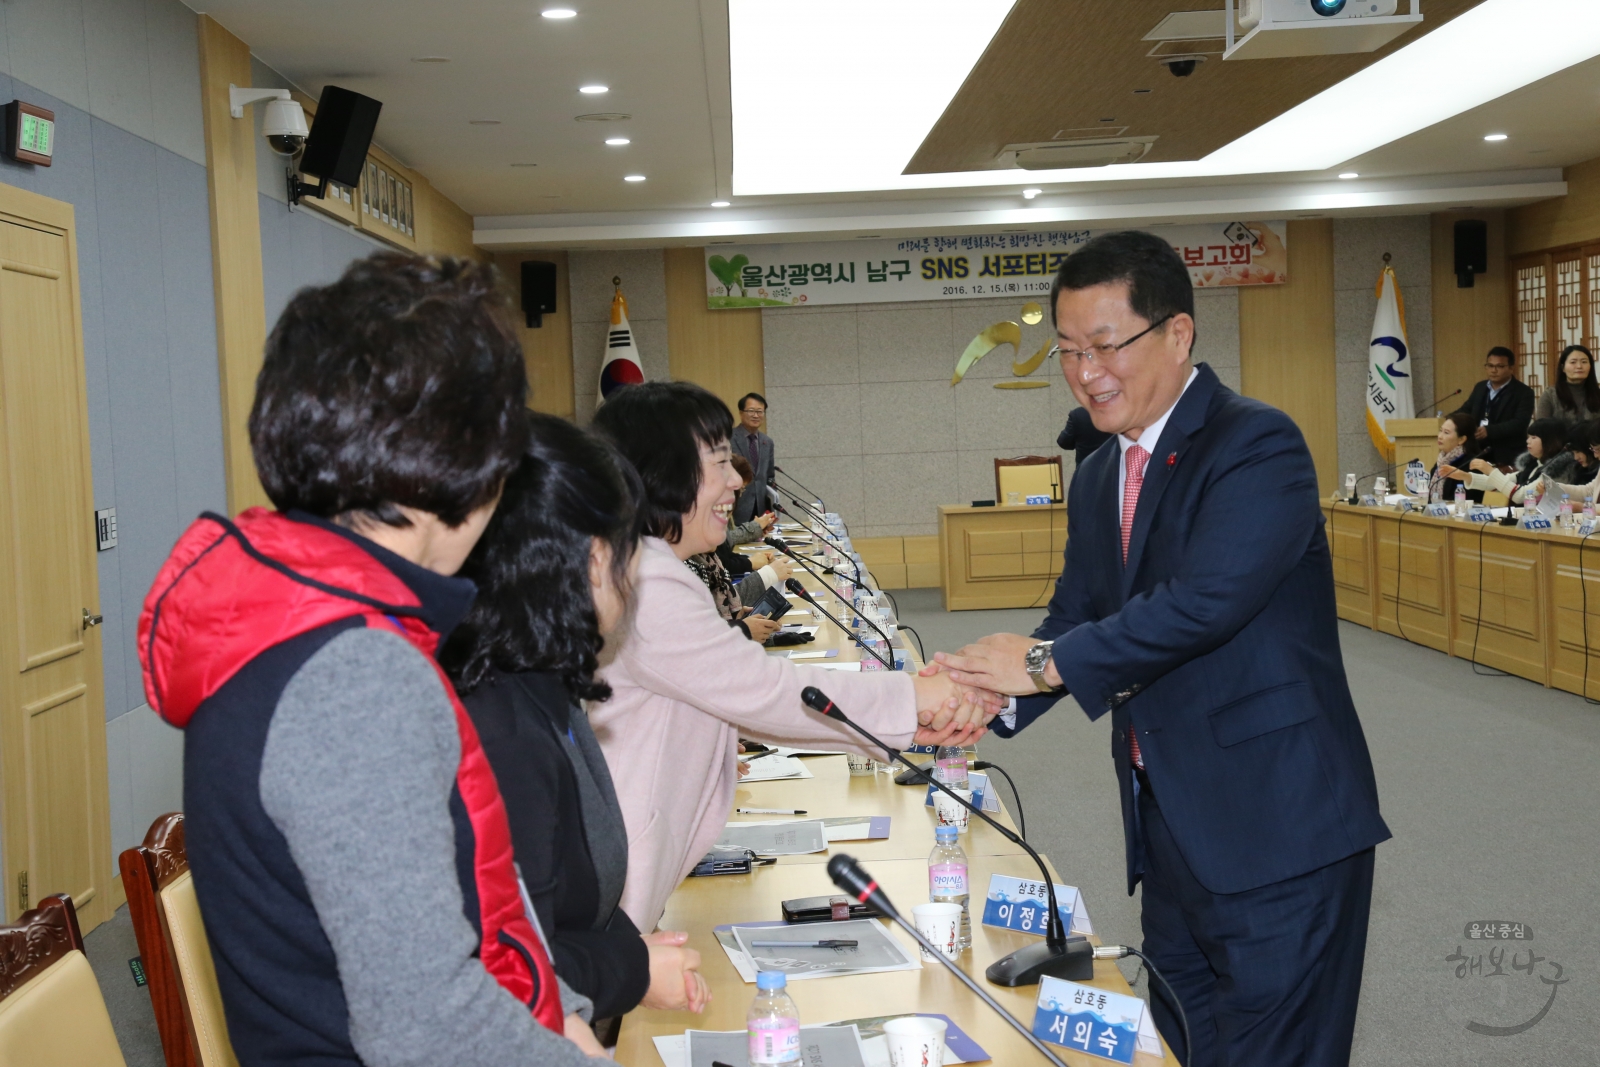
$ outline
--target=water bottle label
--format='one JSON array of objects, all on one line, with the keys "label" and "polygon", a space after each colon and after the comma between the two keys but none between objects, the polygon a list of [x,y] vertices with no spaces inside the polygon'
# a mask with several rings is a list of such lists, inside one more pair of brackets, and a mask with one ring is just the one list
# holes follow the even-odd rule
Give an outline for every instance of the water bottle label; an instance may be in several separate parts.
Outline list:
[{"label": "water bottle label", "polygon": [[968,865],[953,863],[931,864],[929,869],[930,895],[934,898],[968,895]]},{"label": "water bottle label", "polygon": [[748,1031],[749,1039],[749,1061],[752,1065],[761,1064],[787,1064],[800,1062],[801,1056],[800,1030],[798,1019],[783,1018],[750,1024]]}]

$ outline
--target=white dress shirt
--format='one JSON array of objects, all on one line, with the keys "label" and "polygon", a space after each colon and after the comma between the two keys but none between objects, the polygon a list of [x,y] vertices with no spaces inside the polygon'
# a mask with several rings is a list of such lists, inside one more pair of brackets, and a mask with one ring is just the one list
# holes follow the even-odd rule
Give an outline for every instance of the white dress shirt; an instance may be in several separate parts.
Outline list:
[{"label": "white dress shirt", "polygon": [[[1161,434],[1175,407],[1197,376],[1197,369],[1192,368],[1179,396],[1165,412],[1142,430],[1138,442],[1122,434],[1118,434],[1116,439],[1119,447],[1118,484],[1118,508],[1115,513],[1120,524],[1120,503],[1125,492],[1126,472],[1126,451],[1138,443],[1154,456],[1154,450],[1160,439]],[[1016,697],[1010,697],[1006,709],[999,714],[1008,729],[1016,729]]]}]

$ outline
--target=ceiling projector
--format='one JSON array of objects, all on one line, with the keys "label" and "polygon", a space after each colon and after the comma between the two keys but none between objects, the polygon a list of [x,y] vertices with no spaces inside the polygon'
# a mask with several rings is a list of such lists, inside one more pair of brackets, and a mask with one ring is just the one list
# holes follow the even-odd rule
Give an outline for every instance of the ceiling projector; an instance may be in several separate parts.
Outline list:
[{"label": "ceiling projector", "polygon": [[1238,17],[1238,24],[1246,30],[1252,30],[1264,20],[1271,23],[1298,22],[1316,22],[1326,20],[1343,20],[1396,15],[1399,0],[1241,0]]}]

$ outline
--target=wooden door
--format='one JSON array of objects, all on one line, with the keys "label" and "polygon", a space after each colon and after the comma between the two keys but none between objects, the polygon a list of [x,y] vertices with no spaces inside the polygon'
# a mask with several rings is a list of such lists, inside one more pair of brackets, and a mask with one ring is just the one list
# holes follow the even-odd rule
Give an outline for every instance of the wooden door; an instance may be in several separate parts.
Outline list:
[{"label": "wooden door", "polygon": [[87,929],[110,917],[112,898],[103,691],[84,376],[72,206],[0,185],[0,843],[3,847],[5,915],[10,919],[51,893],[70,893]]}]

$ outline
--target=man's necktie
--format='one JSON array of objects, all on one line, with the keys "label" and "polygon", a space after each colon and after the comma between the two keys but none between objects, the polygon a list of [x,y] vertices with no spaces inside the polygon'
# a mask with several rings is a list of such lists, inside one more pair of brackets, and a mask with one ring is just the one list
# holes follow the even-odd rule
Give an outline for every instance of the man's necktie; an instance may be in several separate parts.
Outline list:
[{"label": "man's necktie", "polygon": [[755,434],[747,434],[747,445],[750,463],[752,468],[752,472],[758,471],[759,465],[759,452],[758,439]]},{"label": "man's necktie", "polygon": [[[1126,565],[1133,523],[1144,474],[1150,455],[1148,451],[1136,444],[1129,447],[1125,453],[1125,480],[1122,505],[1121,538],[1122,559]],[[1128,731],[1130,758],[1136,767],[1143,768],[1143,762],[1135,731],[1130,720]]]}]

